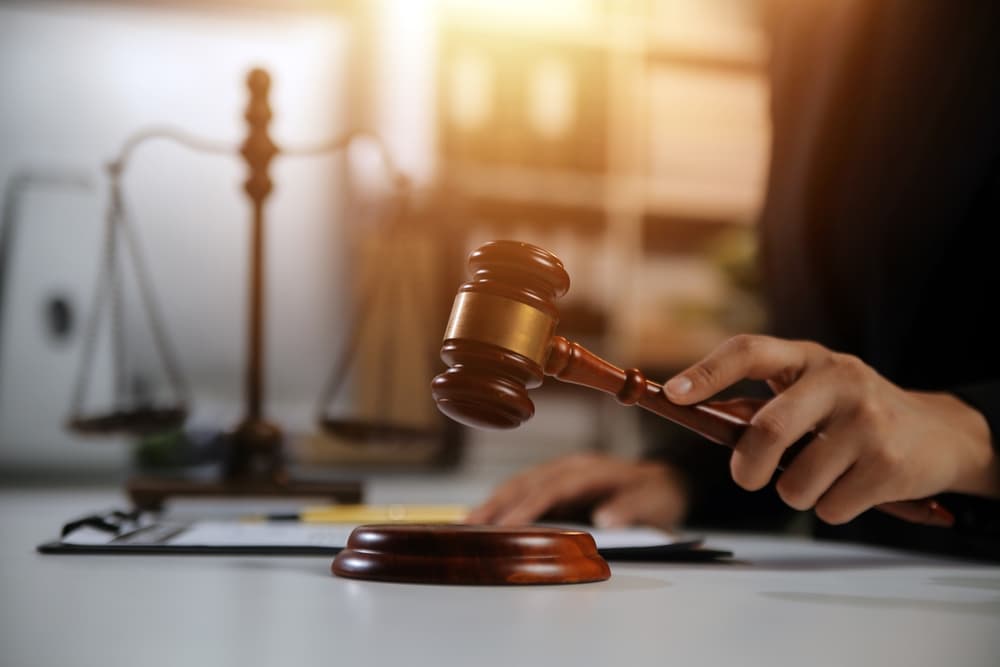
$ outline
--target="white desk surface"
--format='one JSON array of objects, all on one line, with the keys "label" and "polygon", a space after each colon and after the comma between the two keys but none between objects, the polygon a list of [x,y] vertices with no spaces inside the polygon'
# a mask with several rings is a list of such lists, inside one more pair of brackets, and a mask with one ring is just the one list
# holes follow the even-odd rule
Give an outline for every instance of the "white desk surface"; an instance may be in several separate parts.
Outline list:
[{"label": "white desk surface", "polygon": [[[818,666],[823,665],[1000,666],[1000,566],[930,558],[871,548],[811,542],[797,538],[711,535],[709,544],[734,550],[737,564],[615,564],[611,580],[596,584],[532,587],[455,587],[350,581],[330,575],[330,558],[260,558],[201,556],[64,556],[36,554],[35,545],[53,537],[66,518],[122,503],[114,490],[58,491],[0,489],[0,663],[3,667],[155,665],[183,666],[434,665],[603,665]],[[386,481],[368,486],[370,502],[470,502],[470,488]]]}]

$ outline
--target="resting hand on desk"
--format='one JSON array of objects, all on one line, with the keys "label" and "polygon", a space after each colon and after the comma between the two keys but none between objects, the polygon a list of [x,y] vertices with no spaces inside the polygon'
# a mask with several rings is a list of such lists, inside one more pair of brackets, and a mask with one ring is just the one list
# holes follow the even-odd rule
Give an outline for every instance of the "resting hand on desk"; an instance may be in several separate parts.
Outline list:
[{"label": "resting hand on desk", "polygon": [[989,428],[982,414],[951,394],[906,391],[888,381],[856,357],[835,353],[815,343],[748,335],[735,337],[668,382],[665,387],[669,399],[682,405],[701,402],[743,379],[766,380],[776,395],[752,415],[749,427],[736,446],[731,459],[731,474],[736,483],[748,490],[758,490],[771,480],[786,449],[811,431],[817,434],[780,475],[776,488],[781,498],[791,507],[802,510],[813,508],[821,520],[838,525],[881,503],[927,497],[946,491],[1000,497],[1000,466],[991,444]]},{"label": "resting hand on desk", "polygon": [[579,509],[590,509],[593,524],[605,528],[641,524],[670,529],[683,519],[687,509],[687,490],[678,473],[667,465],[651,461],[633,462],[595,454],[579,454],[561,458],[526,470],[501,484],[486,502],[473,510],[465,520],[469,523],[493,523],[503,525],[517,525]]}]

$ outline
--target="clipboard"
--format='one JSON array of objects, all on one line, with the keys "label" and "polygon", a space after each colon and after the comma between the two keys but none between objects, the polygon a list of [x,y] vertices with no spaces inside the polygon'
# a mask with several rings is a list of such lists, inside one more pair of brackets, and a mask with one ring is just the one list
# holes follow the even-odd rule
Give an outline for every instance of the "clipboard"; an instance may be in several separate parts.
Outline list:
[{"label": "clipboard", "polygon": [[[112,510],[75,519],[64,524],[59,538],[37,545],[36,550],[41,554],[197,555],[286,556],[334,556],[343,549],[351,532],[359,523],[324,523],[287,520],[192,519],[180,520],[145,512]],[[731,551],[706,547],[701,536],[673,535],[655,529],[639,527],[607,530],[572,524],[545,524],[588,531],[594,538],[599,552],[606,560],[670,562],[700,562],[721,560],[733,557]]]}]

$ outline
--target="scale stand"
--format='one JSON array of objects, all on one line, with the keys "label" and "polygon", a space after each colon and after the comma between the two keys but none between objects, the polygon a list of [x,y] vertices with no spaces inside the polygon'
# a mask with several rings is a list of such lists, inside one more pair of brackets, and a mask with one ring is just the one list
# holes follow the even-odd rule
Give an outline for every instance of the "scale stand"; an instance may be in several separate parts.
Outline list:
[{"label": "scale stand", "polygon": [[[170,348],[153,296],[152,286],[141,259],[135,232],[130,228],[121,194],[121,177],[128,154],[146,139],[166,138],[199,151],[230,155],[236,151],[230,146],[195,139],[175,131],[159,129],[139,133],[128,142],[117,160],[110,165],[112,196],[106,243],[106,260],[98,286],[95,311],[86,336],[84,363],[77,387],[69,428],[83,434],[131,433],[144,434],[182,426],[187,416],[187,392]],[[344,149],[350,144],[351,135],[310,150],[280,150],[267,133],[272,115],[268,99],[270,76],[263,69],[253,69],[246,80],[251,95],[245,117],[250,129],[239,151],[250,169],[243,188],[253,204],[250,257],[249,307],[244,417],[225,437],[225,455],[220,473],[214,478],[134,476],[125,487],[136,509],[159,510],[169,497],[308,497],[336,503],[359,503],[362,499],[362,482],[354,480],[307,480],[290,477],[283,458],[283,435],[279,426],[265,419],[262,404],[264,389],[264,202],[273,189],[268,171],[271,160],[281,154],[320,154]],[[113,325],[120,323],[116,291],[116,238],[124,234],[138,276],[140,292],[157,346],[177,402],[167,407],[139,404],[127,399],[126,374],[119,369],[115,408],[108,415],[83,415],[83,395],[93,356],[102,304],[110,304]],[[118,348],[124,340],[119,329],[111,333]],[[398,178],[387,155],[382,155],[388,169]]]},{"label": "scale stand", "polygon": [[272,115],[268,99],[270,76],[263,69],[253,69],[246,80],[251,95],[245,115],[249,130],[240,151],[250,169],[244,188],[253,205],[250,257],[249,313],[245,389],[245,417],[226,438],[226,454],[221,478],[215,481],[152,478],[144,475],[129,480],[126,489],[134,505],[141,509],[158,509],[168,497],[187,496],[284,496],[324,498],[332,502],[357,503],[362,500],[362,487],[360,481],[309,481],[290,478],[282,457],[282,433],[280,428],[263,417],[262,402],[264,383],[264,237],[264,202],[271,193],[273,184],[268,173],[271,160],[280,152],[267,132]]}]

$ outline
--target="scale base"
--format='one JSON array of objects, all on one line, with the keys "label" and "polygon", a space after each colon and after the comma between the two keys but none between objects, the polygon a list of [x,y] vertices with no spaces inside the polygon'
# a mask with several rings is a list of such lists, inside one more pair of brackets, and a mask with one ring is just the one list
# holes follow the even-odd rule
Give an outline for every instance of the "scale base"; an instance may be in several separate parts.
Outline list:
[{"label": "scale base", "polygon": [[330,503],[356,504],[362,502],[362,482],[354,480],[320,481],[290,479],[279,482],[271,479],[201,480],[188,480],[181,478],[165,478],[146,476],[138,476],[128,480],[126,489],[135,509],[159,511],[167,499],[177,497],[224,497],[229,498],[252,497],[306,497],[327,499]]}]

